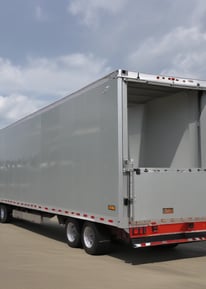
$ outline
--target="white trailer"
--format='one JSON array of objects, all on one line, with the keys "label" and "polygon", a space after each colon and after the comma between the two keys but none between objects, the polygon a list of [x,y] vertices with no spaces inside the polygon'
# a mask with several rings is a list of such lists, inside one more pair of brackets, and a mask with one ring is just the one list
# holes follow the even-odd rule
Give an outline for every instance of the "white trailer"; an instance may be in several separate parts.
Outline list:
[{"label": "white trailer", "polygon": [[182,243],[206,240],[206,81],[156,75],[150,75],[122,70],[118,70],[88,86],[21,120],[5,128],[0,131],[0,223],[11,221],[12,217],[39,216],[57,216],[60,224],[65,224],[68,244],[72,247],[83,247],[88,254],[106,253],[113,239],[122,239],[132,244],[135,248],[147,246],[165,245],[172,246]]}]

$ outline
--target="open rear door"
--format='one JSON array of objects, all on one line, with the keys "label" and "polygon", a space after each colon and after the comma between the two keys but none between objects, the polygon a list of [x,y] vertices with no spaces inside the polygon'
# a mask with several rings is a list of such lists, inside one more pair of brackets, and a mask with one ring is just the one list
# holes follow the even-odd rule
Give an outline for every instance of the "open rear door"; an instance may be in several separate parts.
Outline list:
[{"label": "open rear door", "polygon": [[144,223],[155,221],[161,222],[178,220],[194,218],[206,218],[206,172],[204,168],[206,165],[205,157],[206,139],[206,123],[205,94],[203,90],[181,86],[176,86],[157,84],[145,82],[132,81],[127,83],[128,119],[128,148],[129,160],[133,161],[134,168],[137,169],[134,173],[130,204],[131,208],[130,213],[131,221],[135,223]]},{"label": "open rear door", "polygon": [[195,220],[204,218],[206,221],[206,171],[198,169],[184,169],[180,170],[170,169],[138,169],[138,175],[135,175],[134,180],[133,213],[132,218],[134,222],[143,223],[149,223],[154,222],[159,223],[170,222],[178,222]]}]

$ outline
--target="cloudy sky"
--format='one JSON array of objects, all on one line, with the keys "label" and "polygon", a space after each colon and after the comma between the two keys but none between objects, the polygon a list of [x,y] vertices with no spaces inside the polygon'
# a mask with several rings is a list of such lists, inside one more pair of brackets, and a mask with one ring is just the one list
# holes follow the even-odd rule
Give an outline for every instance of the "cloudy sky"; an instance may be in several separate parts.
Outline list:
[{"label": "cloudy sky", "polygon": [[148,73],[163,74],[189,77],[193,78],[206,79],[206,0],[84,0],[0,0],[0,128],[49,103],[62,97],[112,71],[119,68]]}]

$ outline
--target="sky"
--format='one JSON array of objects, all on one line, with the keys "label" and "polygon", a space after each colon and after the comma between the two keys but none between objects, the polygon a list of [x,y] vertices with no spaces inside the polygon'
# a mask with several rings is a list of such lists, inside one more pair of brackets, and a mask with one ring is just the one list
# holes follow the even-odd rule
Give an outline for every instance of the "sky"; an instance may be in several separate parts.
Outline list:
[{"label": "sky", "polygon": [[206,0],[80,0],[0,0],[0,128],[1,128],[54,101],[73,92],[78,89],[119,68],[147,73],[194,78],[206,80]]}]

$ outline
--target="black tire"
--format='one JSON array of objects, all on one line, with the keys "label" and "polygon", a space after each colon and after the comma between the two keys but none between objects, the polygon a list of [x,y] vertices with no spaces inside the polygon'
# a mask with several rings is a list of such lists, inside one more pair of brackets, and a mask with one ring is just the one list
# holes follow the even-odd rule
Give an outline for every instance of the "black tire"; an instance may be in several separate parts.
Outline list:
[{"label": "black tire", "polygon": [[10,222],[12,213],[12,211],[10,207],[6,205],[0,204],[0,223],[6,223]]},{"label": "black tire", "polygon": [[78,248],[82,247],[81,240],[81,230],[80,221],[79,221],[75,219],[69,218],[66,223],[65,225],[65,229],[67,241],[67,243],[70,247],[74,248]]},{"label": "black tire", "polygon": [[111,248],[111,240],[109,235],[108,232],[106,232],[105,228],[102,227],[97,224],[89,222],[85,222],[85,223],[82,230],[82,244],[84,249],[88,254],[93,255],[100,255],[105,254],[109,252]]}]

